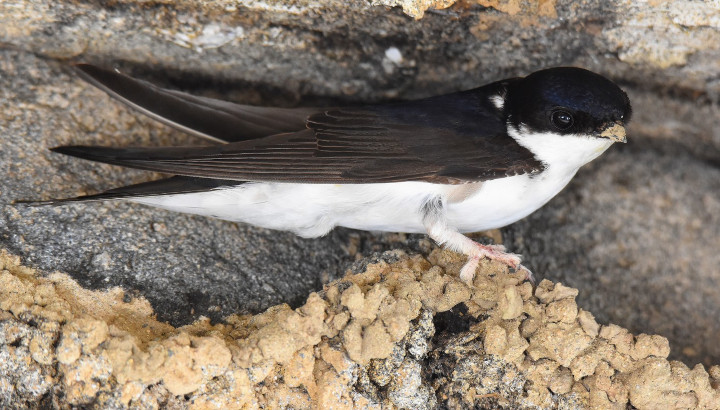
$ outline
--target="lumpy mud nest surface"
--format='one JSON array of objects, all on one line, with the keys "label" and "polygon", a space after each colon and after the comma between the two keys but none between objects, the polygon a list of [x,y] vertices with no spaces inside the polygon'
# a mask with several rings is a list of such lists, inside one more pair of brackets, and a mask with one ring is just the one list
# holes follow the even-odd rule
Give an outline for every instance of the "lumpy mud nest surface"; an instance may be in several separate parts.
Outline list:
[{"label": "lumpy mud nest surface", "polygon": [[103,291],[87,291],[62,272],[46,276],[22,266],[19,259],[3,251],[0,257],[0,400],[4,405],[33,407],[90,405],[104,407],[282,408],[432,408],[442,405],[460,409],[472,406],[508,408],[570,406],[574,407],[625,408],[629,404],[638,408],[720,408],[720,366],[687,368],[683,363],[666,360],[671,348],[663,336],[632,334],[617,325],[598,325],[592,314],[576,306],[577,290],[543,280],[535,289],[518,274],[509,274],[503,266],[485,263],[470,287],[456,278],[464,258],[449,251],[436,250],[426,258],[393,251],[367,265],[363,273],[348,275],[309,295],[305,304],[294,310],[283,303],[256,315],[232,315],[216,325],[206,319],[178,328],[157,321],[147,300],[131,297],[119,288]]}]

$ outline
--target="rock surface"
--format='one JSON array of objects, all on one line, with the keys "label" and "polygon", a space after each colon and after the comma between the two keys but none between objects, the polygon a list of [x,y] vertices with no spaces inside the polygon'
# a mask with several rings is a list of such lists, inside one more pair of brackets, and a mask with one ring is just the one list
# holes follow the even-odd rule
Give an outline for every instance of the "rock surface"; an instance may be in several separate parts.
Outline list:
[{"label": "rock surface", "polygon": [[616,147],[582,171],[565,191],[535,215],[501,231],[508,247],[523,254],[536,275],[580,289],[577,303],[604,323],[615,323],[635,333],[661,334],[671,340],[671,358],[708,365],[720,363],[720,297],[717,292],[720,261],[720,188],[720,80],[720,6],[715,2],[680,1],[602,2],[500,0],[452,3],[443,1],[180,1],[47,2],[28,0],[0,2],[0,163],[7,174],[0,186],[0,245],[46,273],[57,269],[71,273],[82,286],[105,290],[117,285],[148,298],[160,319],[179,327],[205,315],[217,320],[233,313],[256,313],[284,301],[298,307],[309,293],[343,274],[354,258],[393,247],[428,252],[432,248],[422,236],[374,235],[338,229],[325,239],[301,240],[293,235],[118,203],[77,205],[60,208],[26,208],[10,205],[11,200],[67,196],[147,180],[153,176],[51,155],[46,148],[60,144],[152,145],[201,143],[131,112],[79,81],[68,69],[68,62],[79,60],[114,67],[169,87],[249,103],[294,106],[418,97],[467,88],[552,65],[580,65],[612,77],[628,90],[636,112],[628,146]]},{"label": "rock surface", "polygon": [[0,253],[0,405],[15,408],[87,406],[98,408],[387,408],[538,408],[720,408],[720,367],[687,366],[667,359],[670,349],[667,338],[644,334],[635,336],[617,325],[600,326],[590,313],[576,306],[577,290],[543,280],[535,290],[517,274],[508,274],[504,266],[484,263],[471,288],[457,278],[465,258],[439,249],[426,258],[390,252],[358,274],[351,274],[312,294],[297,310],[280,304],[258,315],[234,315],[215,325],[205,318],[177,329],[156,320],[146,299],[131,299],[119,287],[104,291],[85,291],[66,274],[56,273],[46,277],[19,264],[19,258]]}]

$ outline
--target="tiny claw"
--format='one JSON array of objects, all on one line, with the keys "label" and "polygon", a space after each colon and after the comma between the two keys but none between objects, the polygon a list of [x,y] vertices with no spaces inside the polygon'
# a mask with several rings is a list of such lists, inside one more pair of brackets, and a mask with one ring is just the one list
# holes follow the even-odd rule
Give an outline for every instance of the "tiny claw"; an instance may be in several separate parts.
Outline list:
[{"label": "tiny claw", "polygon": [[537,286],[536,285],[535,279],[533,274],[529,269],[522,265],[518,265],[518,267],[514,270],[518,271],[525,272],[525,280],[529,281],[533,286]]}]

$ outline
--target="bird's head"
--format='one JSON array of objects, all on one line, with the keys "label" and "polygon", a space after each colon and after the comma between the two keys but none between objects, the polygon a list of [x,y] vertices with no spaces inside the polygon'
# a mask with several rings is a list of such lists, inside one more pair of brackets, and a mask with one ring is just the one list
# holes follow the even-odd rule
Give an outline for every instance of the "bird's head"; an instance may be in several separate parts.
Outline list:
[{"label": "bird's head", "polygon": [[626,142],[625,126],[630,119],[632,112],[630,103],[626,93],[610,80],[600,75],[584,69],[571,67],[558,67],[538,71],[510,85],[505,102],[509,121],[517,128],[524,127],[536,133],[544,133],[549,132],[554,134],[583,136],[606,139],[616,142]]},{"label": "bird's head", "polygon": [[541,161],[547,165],[577,168],[597,157],[615,142],[626,142],[625,126],[630,119],[632,111],[628,97],[616,84],[602,76],[580,68],[559,67],[539,71],[508,84],[503,104],[503,110],[506,117],[508,133],[520,144],[527,148]]}]

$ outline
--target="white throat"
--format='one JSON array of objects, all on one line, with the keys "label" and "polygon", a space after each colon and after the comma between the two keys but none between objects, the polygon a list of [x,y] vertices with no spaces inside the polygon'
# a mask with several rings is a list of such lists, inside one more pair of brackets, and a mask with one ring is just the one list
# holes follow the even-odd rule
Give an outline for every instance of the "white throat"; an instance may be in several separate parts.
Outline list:
[{"label": "white throat", "polygon": [[542,162],[549,168],[556,168],[577,169],[596,158],[612,145],[613,141],[609,139],[580,134],[562,135],[550,132],[534,132],[522,123],[517,129],[512,124],[508,124],[508,134],[521,145],[529,150]]}]

